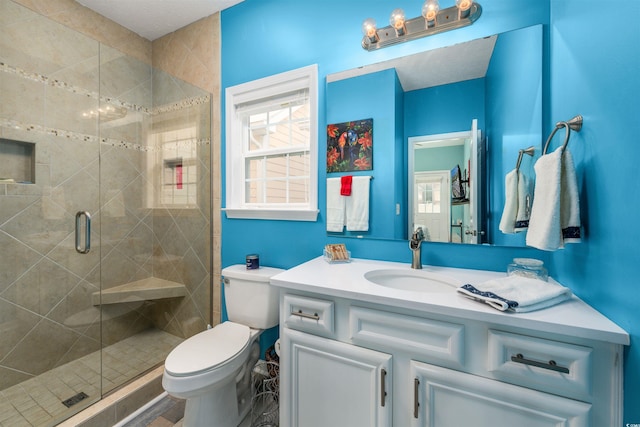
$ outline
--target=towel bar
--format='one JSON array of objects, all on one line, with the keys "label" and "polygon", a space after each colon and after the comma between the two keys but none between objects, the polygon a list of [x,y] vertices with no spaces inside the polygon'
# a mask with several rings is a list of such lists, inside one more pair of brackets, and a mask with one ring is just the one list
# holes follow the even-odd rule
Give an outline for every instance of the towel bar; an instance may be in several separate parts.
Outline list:
[{"label": "towel bar", "polygon": [[557,123],[554,129],[548,138],[544,146],[542,154],[543,155],[547,154],[547,149],[550,142],[553,137],[558,130],[563,127],[566,129],[565,139],[562,148],[563,152],[566,147],[568,143],[570,135],[570,130],[580,131],[583,123],[583,118],[580,114],[567,121],[562,121]]}]

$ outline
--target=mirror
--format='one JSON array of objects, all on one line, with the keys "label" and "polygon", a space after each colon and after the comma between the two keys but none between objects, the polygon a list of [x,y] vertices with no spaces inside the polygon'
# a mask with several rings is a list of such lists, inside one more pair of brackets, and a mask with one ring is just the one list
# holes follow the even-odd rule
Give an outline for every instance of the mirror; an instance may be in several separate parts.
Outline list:
[{"label": "mirror", "polygon": [[482,243],[486,231],[482,229],[486,223],[483,217],[482,200],[479,196],[484,180],[482,164],[484,151],[482,143],[481,132],[477,128],[477,120],[473,119],[470,131],[414,137],[409,137],[408,182],[408,235],[412,235],[417,228],[422,228],[425,241],[456,243]]},{"label": "mirror", "polygon": [[[533,157],[524,159],[520,168],[533,174],[533,164],[539,155],[542,141],[542,77],[543,71],[542,24],[332,74],[327,76],[326,112],[328,124],[367,119],[373,119],[373,169],[365,173],[372,176],[370,192],[370,226],[367,232],[354,233],[344,232],[339,236],[384,239],[406,239],[414,220],[410,210],[416,204],[415,177],[408,174],[414,166],[409,159],[416,154],[414,143],[460,132],[468,132],[474,119],[482,135],[486,157],[478,159],[477,171],[462,162],[459,166],[460,173],[478,173],[484,180],[477,190],[477,210],[472,238],[456,237],[469,229],[471,216],[456,216],[454,204],[450,205],[449,237],[437,241],[469,243],[486,243],[503,246],[525,246],[523,234],[506,235],[497,230],[504,203],[504,176],[515,167],[519,150],[532,145],[537,147]],[[451,172],[456,163],[438,165],[437,170]],[[327,178],[345,175],[327,172]]]}]

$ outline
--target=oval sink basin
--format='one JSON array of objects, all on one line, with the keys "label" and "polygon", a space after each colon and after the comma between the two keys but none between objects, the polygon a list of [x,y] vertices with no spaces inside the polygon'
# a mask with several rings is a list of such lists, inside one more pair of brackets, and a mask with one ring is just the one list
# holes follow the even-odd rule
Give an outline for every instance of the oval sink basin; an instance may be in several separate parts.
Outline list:
[{"label": "oval sink basin", "polygon": [[421,292],[434,293],[453,292],[458,285],[450,278],[422,270],[389,269],[371,270],[364,274],[364,278],[373,283],[382,286],[395,289]]}]

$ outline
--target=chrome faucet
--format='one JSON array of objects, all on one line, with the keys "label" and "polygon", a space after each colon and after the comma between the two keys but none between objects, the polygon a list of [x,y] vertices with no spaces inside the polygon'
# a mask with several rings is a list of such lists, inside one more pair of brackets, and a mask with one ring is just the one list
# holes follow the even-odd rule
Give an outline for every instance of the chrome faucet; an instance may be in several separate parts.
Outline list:
[{"label": "chrome faucet", "polygon": [[411,268],[414,269],[422,269],[421,256],[421,245],[424,239],[424,233],[421,227],[418,227],[412,235],[409,241],[409,246],[413,254]]}]

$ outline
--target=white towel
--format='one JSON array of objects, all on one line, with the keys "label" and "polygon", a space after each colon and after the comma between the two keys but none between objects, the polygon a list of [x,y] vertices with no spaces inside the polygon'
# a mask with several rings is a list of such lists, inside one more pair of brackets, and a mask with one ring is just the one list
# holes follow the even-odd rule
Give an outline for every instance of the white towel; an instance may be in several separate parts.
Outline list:
[{"label": "white towel", "polygon": [[533,190],[531,181],[527,175],[519,171],[518,180],[518,207],[515,222],[515,232],[519,232],[528,229],[531,211],[531,207],[533,196]]},{"label": "white towel", "polygon": [[567,147],[564,152],[562,164],[561,188],[560,223],[562,231],[563,243],[577,243],[581,241],[580,225],[579,194],[575,169],[571,153]]},{"label": "white towel", "polygon": [[370,176],[353,176],[352,185],[352,190],[351,195],[345,197],[346,209],[346,226],[348,231],[368,231],[369,227],[369,209],[370,187]]},{"label": "white towel", "polygon": [[340,195],[341,182],[341,178],[328,178],[327,181],[326,191],[327,197],[327,207],[326,230],[329,232],[343,232],[345,221],[345,196]]},{"label": "white towel", "polygon": [[529,223],[532,194],[531,187],[531,182],[527,176],[518,170],[514,169],[505,175],[505,204],[499,227],[500,231],[506,234],[516,233],[527,229]]},{"label": "white towel", "polygon": [[505,202],[503,212],[499,226],[500,231],[506,234],[510,234],[515,232],[515,222],[518,209],[518,171],[515,169],[506,174],[505,179]]},{"label": "white towel", "polygon": [[489,280],[476,286],[468,284],[459,287],[457,291],[467,297],[486,303],[492,307],[501,311],[527,312],[537,310],[555,305],[568,299],[572,296],[571,290],[558,284],[538,279],[514,275],[502,278]]},{"label": "white towel", "polygon": [[560,224],[561,171],[562,157],[562,149],[558,148],[554,152],[540,157],[534,166],[536,178],[533,203],[526,241],[527,245],[545,250],[555,250],[562,247],[562,240]]},{"label": "white towel", "polygon": [[527,245],[544,250],[554,250],[563,248],[565,243],[574,243],[580,241],[579,201],[575,170],[570,152],[560,147],[553,152],[543,156],[535,163],[536,179],[534,194],[534,198],[526,241]]}]

